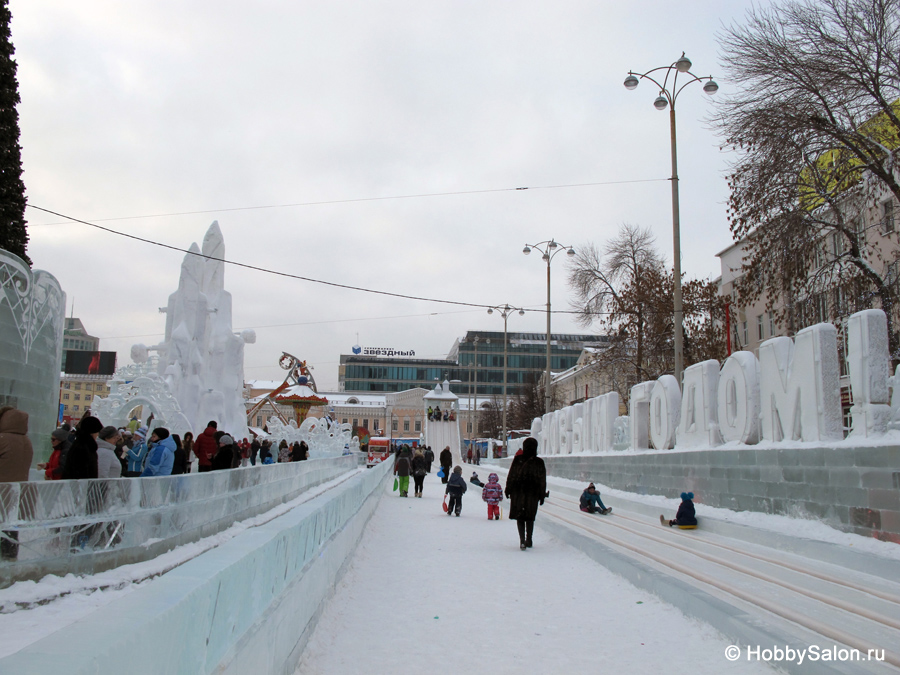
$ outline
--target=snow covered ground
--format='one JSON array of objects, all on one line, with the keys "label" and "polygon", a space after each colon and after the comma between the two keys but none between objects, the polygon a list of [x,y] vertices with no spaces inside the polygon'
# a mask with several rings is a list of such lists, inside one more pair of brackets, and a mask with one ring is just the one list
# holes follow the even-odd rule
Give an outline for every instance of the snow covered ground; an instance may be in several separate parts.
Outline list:
[{"label": "snow covered ground", "polygon": [[[366,673],[370,675],[410,671],[468,673],[563,673],[586,672],[643,673],[659,672],[703,674],[772,672],[763,663],[729,662],[724,653],[730,643],[709,626],[687,618],[681,611],[632,586],[574,549],[536,529],[534,549],[520,551],[514,521],[488,521],[479,490],[470,488],[464,500],[462,517],[446,516],[441,508],[443,487],[434,475],[427,476],[423,499],[401,498],[389,490],[373,516],[351,564],[319,622],[296,673]],[[487,467],[478,468],[487,477]]]}]

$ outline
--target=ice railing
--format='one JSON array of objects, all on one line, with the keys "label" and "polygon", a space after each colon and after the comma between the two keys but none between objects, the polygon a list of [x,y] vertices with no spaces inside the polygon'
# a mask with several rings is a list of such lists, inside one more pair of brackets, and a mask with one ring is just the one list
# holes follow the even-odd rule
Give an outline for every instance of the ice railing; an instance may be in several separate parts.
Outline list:
[{"label": "ice railing", "polygon": [[92,553],[148,546],[171,540],[173,545],[189,542],[218,532],[244,517],[249,517],[293,498],[303,491],[357,468],[358,460],[355,454],[341,457],[164,477],[0,483],[0,537],[7,540],[18,535],[18,563],[39,563]]}]

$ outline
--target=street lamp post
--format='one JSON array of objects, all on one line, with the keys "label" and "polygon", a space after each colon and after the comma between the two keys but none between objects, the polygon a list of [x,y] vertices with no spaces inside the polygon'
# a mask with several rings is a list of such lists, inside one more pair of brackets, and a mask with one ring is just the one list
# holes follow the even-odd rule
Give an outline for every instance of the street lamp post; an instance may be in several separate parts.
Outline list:
[{"label": "street lamp post", "polygon": [[[648,79],[660,88],[660,93],[654,102],[654,107],[660,110],[670,107],[670,136],[672,172],[671,181],[673,222],[674,295],[674,338],[675,360],[674,374],[680,386],[682,381],[683,363],[683,318],[681,270],[679,192],[677,166],[675,103],[678,96],[685,87],[694,82],[704,82],[703,91],[711,96],[718,90],[718,86],[711,76],[699,77],[690,72],[692,63],[683,53],[681,57],[669,66],[658,67],[643,74],[637,74],[630,71],[623,84],[629,90],[634,90],[642,79]],[[662,84],[650,75],[658,71],[666,71]],[[679,86],[677,80],[679,74],[686,74],[690,79]],[[671,90],[666,88],[672,75]]]},{"label": "street lamp post", "polygon": [[488,314],[492,314],[495,309],[499,311],[504,321],[503,375],[503,398],[502,429],[502,447],[505,448],[507,441],[507,389],[508,355],[508,344],[507,321],[508,317],[512,312],[517,311],[521,317],[525,314],[524,309],[512,307],[507,303],[503,306],[492,307],[487,310]]},{"label": "street lamp post", "polygon": [[545,413],[550,413],[551,403],[550,381],[551,375],[551,297],[550,293],[551,287],[550,283],[551,279],[550,265],[553,257],[564,249],[569,257],[576,255],[572,246],[563,246],[552,239],[535,244],[526,244],[522,251],[527,256],[533,248],[542,252],[542,259],[547,263],[547,326],[545,400]]}]

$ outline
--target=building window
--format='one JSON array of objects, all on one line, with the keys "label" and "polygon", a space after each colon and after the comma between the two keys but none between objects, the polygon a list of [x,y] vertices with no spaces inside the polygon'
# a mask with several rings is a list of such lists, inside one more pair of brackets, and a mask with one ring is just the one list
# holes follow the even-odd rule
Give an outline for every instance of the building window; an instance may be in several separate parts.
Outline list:
[{"label": "building window", "polygon": [[348,418],[342,418],[342,424],[347,424],[348,422]]},{"label": "building window", "polygon": [[369,427],[369,420],[367,419],[363,419],[363,422],[362,427],[368,429]]},{"label": "building window", "polygon": [[764,339],[764,330],[763,315],[757,315],[757,328],[758,340],[761,341]]},{"label": "building window", "polygon": [[473,430],[473,426],[472,422],[467,422],[466,428],[466,432],[467,434],[471,434]]},{"label": "building window", "polygon": [[842,232],[838,231],[832,234],[832,252],[835,257],[838,257],[842,255],[844,251],[844,240]]},{"label": "building window", "polygon": [[79,394],[74,394],[74,400],[79,400],[81,399],[81,395]]},{"label": "building window", "polygon": [[394,432],[398,431],[398,420],[394,419],[392,419],[392,431]]},{"label": "building window", "polygon": [[894,218],[894,205],[892,199],[889,199],[882,204],[882,232],[885,234],[893,233],[895,229]]},{"label": "building window", "polygon": [[70,394],[68,393],[63,393],[62,397],[64,401],[65,400],[69,400],[70,396]]},{"label": "building window", "polygon": [[410,423],[409,419],[404,419],[403,429],[404,433],[410,431]]},{"label": "building window", "polygon": [[378,431],[379,429],[379,421],[378,419],[374,419],[373,422],[373,429],[374,431]]},{"label": "building window", "polygon": [[70,384],[69,382],[65,382],[63,385],[64,389],[70,389]]},{"label": "building window", "polygon": [[256,421],[256,426],[260,428],[263,426],[263,419],[262,415],[258,415]]},{"label": "building window", "polygon": [[421,432],[421,422],[420,420],[416,420],[414,424],[414,430],[417,432]]},{"label": "building window", "polygon": [[355,428],[358,427],[358,418],[353,418],[352,422],[352,426]]},{"label": "building window", "polygon": [[90,391],[93,387],[92,388],[92,384],[88,383],[85,384],[85,389]]},{"label": "building window", "polygon": [[68,411],[69,407],[68,405],[65,405],[63,406],[64,412],[67,411]]},{"label": "building window", "polygon": [[75,391],[76,390],[80,390],[81,388],[81,384],[80,382],[76,382],[74,386]]},{"label": "building window", "polygon": [[73,410],[75,411],[79,411],[79,406],[77,405],[73,405]]},{"label": "building window", "polygon": [[767,314],[768,318],[769,328],[769,336],[774,337],[776,333],[774,315],[774,311],[769,311]]},{"label": "building window", "polygon": [[749,343],[748,322],[744,320],[741,324],[742,341],[744,346],[748,345]]}]

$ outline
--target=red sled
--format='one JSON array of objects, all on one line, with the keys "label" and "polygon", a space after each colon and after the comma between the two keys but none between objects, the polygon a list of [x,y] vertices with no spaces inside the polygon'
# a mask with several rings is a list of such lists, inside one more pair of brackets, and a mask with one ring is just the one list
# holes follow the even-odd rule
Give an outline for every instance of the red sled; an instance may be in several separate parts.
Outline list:
[{"label": "red sled", "polygon": [[444,513],[448,512],[447,497],[445,494],[444,501],[442,502],[442,506]]}]

